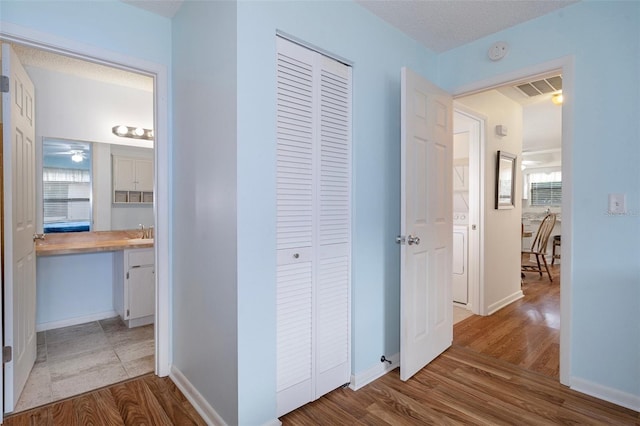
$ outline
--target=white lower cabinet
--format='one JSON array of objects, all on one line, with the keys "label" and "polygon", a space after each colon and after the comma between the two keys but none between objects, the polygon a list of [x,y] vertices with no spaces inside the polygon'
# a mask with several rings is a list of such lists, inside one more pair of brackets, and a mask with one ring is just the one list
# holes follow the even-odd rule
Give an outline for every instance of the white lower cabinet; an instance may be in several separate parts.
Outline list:
[{"label": "white lower cabinet", "polygon": [[153,323],[155,316],[155,277],[154,248],[147,249],[132,249],[114,253],[114,278],[114,307],[129,328]]}]

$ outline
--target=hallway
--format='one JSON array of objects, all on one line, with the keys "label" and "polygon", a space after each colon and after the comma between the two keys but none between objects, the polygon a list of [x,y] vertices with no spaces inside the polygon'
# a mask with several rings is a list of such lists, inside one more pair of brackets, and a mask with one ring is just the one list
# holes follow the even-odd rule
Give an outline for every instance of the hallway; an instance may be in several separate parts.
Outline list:
[{"label": "hallway", "polygon": [[534,273],[526,273],[522,287],[525,297],[488,316],[472,316],[454,325],[454,335],[453,346],[459,346],[559,380],[560,296],[560,265],[550,267],[553,280],[550,284],[546,274],[541,277]]}]

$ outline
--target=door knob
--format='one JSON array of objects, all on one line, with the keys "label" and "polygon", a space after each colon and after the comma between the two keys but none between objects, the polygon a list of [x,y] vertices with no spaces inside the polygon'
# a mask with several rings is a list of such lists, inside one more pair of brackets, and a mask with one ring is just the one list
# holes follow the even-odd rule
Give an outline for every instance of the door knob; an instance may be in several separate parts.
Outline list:
[{"label": "door knob", "polygon": [[416,236],[409,235],[406,240],[408,245],[414,245],[412,244],[419,245],[420,243],[420,238]]}]

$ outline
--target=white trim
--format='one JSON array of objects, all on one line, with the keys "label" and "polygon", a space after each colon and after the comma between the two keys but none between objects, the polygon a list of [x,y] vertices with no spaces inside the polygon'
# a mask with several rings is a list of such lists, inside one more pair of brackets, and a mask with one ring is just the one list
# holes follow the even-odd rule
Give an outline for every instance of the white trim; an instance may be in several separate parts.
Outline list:
[{"label": "white trim", "polygon": [[71,39],[65,38],[6,22],[0,21],[0,39],[13,42],[102,64],[109,66],[146,74],[154,77],[155,89],[154,111],[155,153],[156,164],[155,171],[155,190],[157,195],[154,202],[156,238],[155,242],[156,256],[156,320],[155,343],[156,362],[155,371],[160,376],[167,376],[170,371],[171,360],[170,295],[170,279],[169,262],[170,258],[169,199],[170,195],[169,188],[169,122],[168,99],[169,89],[168,70],[166,65],[85,44]]},{"label": "white trim", "polygon": [[276,36],[303,47],[307,49],[318,53],[322,55],[335,60],[341,63],[353,68],[354,62],[340,56],[332,53],[326,50],[306,41],[285,32],[276,29]]},{"label": "white trim", "polygon": [[522,290],[519,290],[514,293],[492,304],[487,307],[487,315],[491,315],[506,306],[524,297]]},{"label": "white trim", "polygon": [[636,411],[640,411],[640,396],[624,392],[595,383],[589,381],[578,377],[571,377],[571,389],[620,406]]},{"label": "white trim", "polygon": [[[484,162],[486,147],[485,129],[487,117],[459,103],[454,100],[454,124],[459,119],[456,114],[466,121],[467,129],[472,135],[474,143],[470,142],[469,151],[469,176],[477,177],[477,179],[470,179],[469,186],[469,220],[468,273],[469,300],[467,306],[475,315],[485,315],[484,298],[484,251],[481,247],[484,247],[485,185],[485,162]],[[474,224],[476,228],[472,229]]]},{"label": "white trim", "polygon": [[562,145],[563,203],[562,208],[563,216],[561,256],[564,261],[561,271],[560,294],[560,371],[559,378],[561,383],[567,386],[571,386],[571,366],[572,346],[571,342],[572,326],[572,280],[573,272],[572,249],[572,224],[573,210],[572,206],[573,192],[572,186],[573,172],[573,147],[574,105],[573,101],[575,97],[574,84],[575,58],[571,55],[549,61],[461,86],[453,91],[455,98],[495,88],[534,75],[539,75],[560,69],[563,76],[563,92],[566,96],[562,108]]},{"label": "white trim", "polygon": [[227,425],[223,419],[206,400],[176,366],[172,364],[169,376],[171,379],[181,391],[208,425],[225,426]]},{"label": "white trim", "polygon": [[400,354],[396,353],[387,358],[392,363],[382,362],[358,374],[352,374],[349,386],[352,390],[356,391],[361,388],[383,376],[394,369],[399,367]]},{"label": "white trim", "polygon": [[71,318],[63,320],[48,322],[44,323],[36,324],[36,332],[38,332],[60,328],[76,325],[82,324],[90,322],[102,320],[118,316],[118,313],[114,310],[110,310],[112,311],[107,311],[84,316]]},{"label": "white trim", "polygon": [[282,424],[282,422],[277,418],[274,419],[269,421],[263,424],[263,426],[281,426]]}]

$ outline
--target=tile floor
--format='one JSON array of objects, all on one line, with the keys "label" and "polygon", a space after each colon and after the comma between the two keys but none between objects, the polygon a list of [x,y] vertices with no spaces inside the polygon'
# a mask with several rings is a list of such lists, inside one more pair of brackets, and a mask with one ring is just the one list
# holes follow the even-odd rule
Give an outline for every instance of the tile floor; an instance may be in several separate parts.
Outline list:
[{"label": "tile floor", "polygon": [[38,341],[36,362],[14,411],[21,411],[151,372],[154,370],[154,324],[128,329],[119,316],[109,319],[41,332],[37,333]]},{"label": "tile floor", "polygon": [[453,309],[453,323],[455,324],[473,315],[474,315],[471,311],[466,309],[466,308],[461,307],[454,304]]}]

